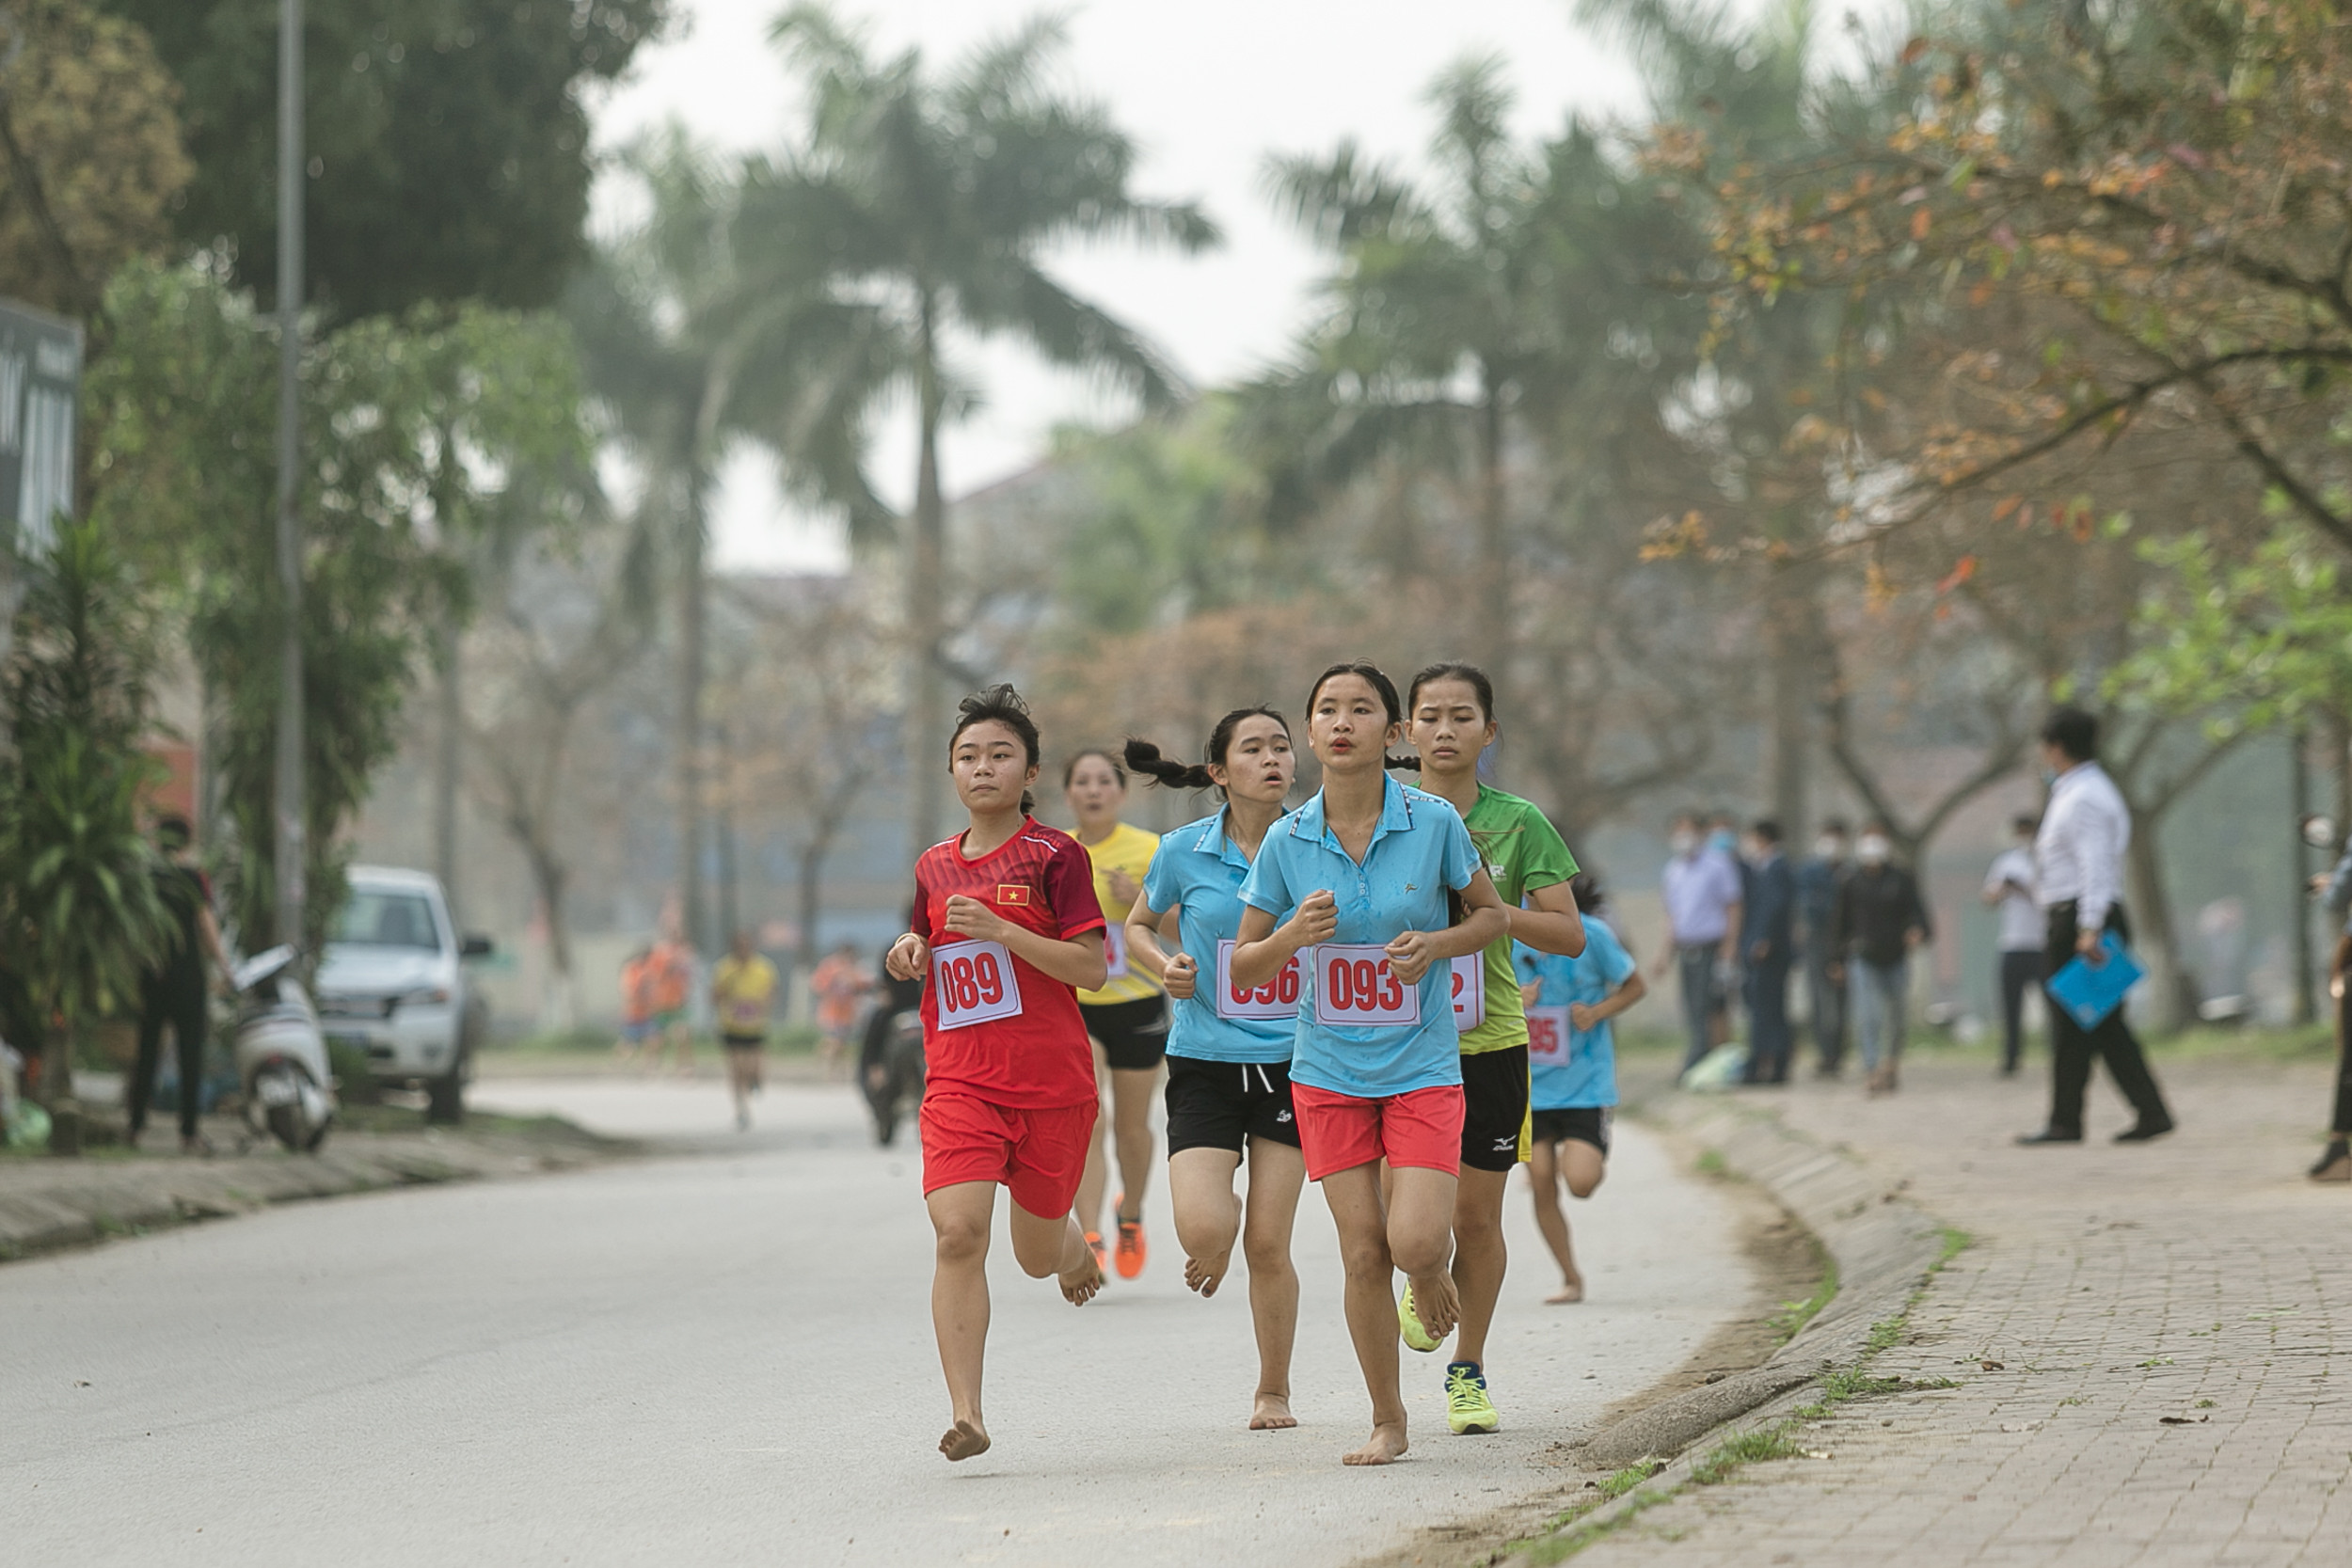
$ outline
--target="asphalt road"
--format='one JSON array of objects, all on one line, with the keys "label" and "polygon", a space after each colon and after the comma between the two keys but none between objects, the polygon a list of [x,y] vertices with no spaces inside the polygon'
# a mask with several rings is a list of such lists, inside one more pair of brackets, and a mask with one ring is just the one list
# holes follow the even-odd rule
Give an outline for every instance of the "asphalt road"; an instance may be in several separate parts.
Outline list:
[{"label": "asphalt road", "polygon": [[771,1090],[754,1133],[730,1133],[719,1085],[610,1082],[484,1084],[478,1099],[509,1109],[560,1109],[596,1127],[675,1138],[675,1156],[560,1177],[402,1192],[285,1209],[0,1269],[0,1539],[8,1561],[102,1564],[1183,1563],[1343,1564],[1427,1525],[1479,1515],[1560,1478],[1543,1454],[1562,1434],[1676,1368],[1718,1323],[1755,1305],[1727,1207],[1636,1127],[1622,1127],[1610,1181],[1577,1215],[1592,1300],[1575,1308],[1541,1305],[1550,1276],[1522,1196],[1513,1192],[1514,1275],[1488,1357],[1503,1433],[1455,1439],[1442,1426],[1442,1356],[1406,1357],[1414,1450],[1386,1470],[1343,1470],[1338,1455],[1363,1436],[1368,1412],[1342,1324],[1337,1253],[1326,1210],[1311,1193],[1295,1241],[1304,1284],[1292,1433],[1245,1431],[1255,1367],[1241,1275],[1212,1303],[1184,1292],[1162,1190],[1146,1212],[1157,1250],[1145,1275],[1076,1310],[1013,1267],[999,1219],[987,1402],[994,1449],[953,1467],[932,1451],[947,1413],[927,1320],[930,1238],[912,1149],[877,1150],[847,1089]]}]

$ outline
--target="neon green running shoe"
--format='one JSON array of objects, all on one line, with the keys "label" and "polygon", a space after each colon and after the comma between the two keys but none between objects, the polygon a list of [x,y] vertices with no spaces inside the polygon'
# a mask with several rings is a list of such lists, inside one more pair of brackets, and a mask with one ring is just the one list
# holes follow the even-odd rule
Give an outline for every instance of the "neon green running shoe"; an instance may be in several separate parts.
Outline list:
[{"label": "neon green running shoe", "polygon": [[1446,1387],[1449,1427],[1454,1434],[1493,1433],[1500,1431],[1499,1415],[1491,1402],[1480,1365],[1474,1362],[1457,1361],[1448,1366]]},{"label": "neon green running shoe", "polygon": [[1440,1348],[1441,1339],[1431,1335],[1421,1320],[1414,1306],[1411,1287],[1407,1283],[1400,1299],[1398,1309],[1398,1320],[1402,1338],[1410,1348],[1422,1353],[1433,1353]]}]

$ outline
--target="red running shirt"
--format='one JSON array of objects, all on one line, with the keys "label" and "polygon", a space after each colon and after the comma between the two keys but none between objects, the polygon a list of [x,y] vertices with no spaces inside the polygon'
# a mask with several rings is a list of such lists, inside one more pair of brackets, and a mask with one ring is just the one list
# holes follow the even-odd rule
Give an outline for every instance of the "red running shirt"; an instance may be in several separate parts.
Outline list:
[{"label": "red running shirt", "polygon": [[[925,1026],[927,1086],[956,1089],[1002,1106],[1022,1110],[1089,1103],[1098,1093],[1092,1053],[1073,989],[1009,952],[1009,977],[993,955],[958,953],[972,943],[946,929],[946,900],[959,895],[976,899],[1008,921],[1053,940],[1065,941],[1105,927],[1087,849],[1067,834],[1026,817],[1012,839],[977,861],[963,858],[960,836],[931,847],[918,861],[913,931],[932,947],[932,971],[926,978],[920,1013]],[[942,986],[957,989],[947,1006],[949,1026],[942,1027]],[[1016,991],[1019,1010],[1004,1011]],[[958,1014],[980,1021],[956,1023]]]}]

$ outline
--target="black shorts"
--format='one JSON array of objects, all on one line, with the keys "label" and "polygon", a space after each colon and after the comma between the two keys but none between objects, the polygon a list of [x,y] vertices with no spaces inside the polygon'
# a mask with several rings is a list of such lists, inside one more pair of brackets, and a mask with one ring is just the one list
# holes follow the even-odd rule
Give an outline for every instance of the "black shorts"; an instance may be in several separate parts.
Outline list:
[{"label": "black shorts", "polygon": [[1538,1144],[1551,1144],[1570,1139],[1583,1142],[1597,1148],[1606,1157],[1610,1151],[1612,1107],[1578,1107],[1556,1109],[1537,1109],[1533,1112],[1533,1136]]},{"label": "black shorts", "polygon": [[1080,1009],[1088,1034],[1102,1044],[1108,1066],[1118,1070],[1146,1070],[1157,1068],[1164,1057],[1168,1025],[1165,997],[1156,996],[1124,1003],[1082,1005]]},{"label": "black shorts", "polygon": [[766,1036],[727,1033],[722,1036],[722,1044],[728,1052],[757,1052],[763,1049],[766,1043]]},{"label": "black shorts", "polygon": [[1524,1044],[1501,1051],[1461,1056],[1465,1109],[1460,1158],[1464,1164],[1486,1171],[1507,1173],[1520,1162],[1521,1137],[1531,1099],[1529,1048]]},{"label": "black shorts", "polygon": [[1187,1148],[1212,1148],[1243,1153],[1248,1137],[1261,1137],[1296,1148],[1300,1143],[1287,1063],[1236,1064],[1169,1055],[1166,1090],[1168,1150],[1171,1156]]}]

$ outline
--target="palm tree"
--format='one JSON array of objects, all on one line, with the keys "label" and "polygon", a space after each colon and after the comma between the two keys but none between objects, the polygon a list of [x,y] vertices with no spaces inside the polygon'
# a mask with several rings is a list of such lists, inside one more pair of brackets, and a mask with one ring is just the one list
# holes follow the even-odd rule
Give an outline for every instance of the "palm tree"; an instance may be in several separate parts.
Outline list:
[{"label": "palm tree", "polygon": [[1278,156],[1268,161],[1268,182],[1279,204],[1337,263],[1325,287],[1328,311],[1308,333],[1293,364],[1249,388],[1248,438],[1271,467],[1270,505],[1295,515],[1390,463],[1466,476],[1473,488],[1479,658],[1505,693],[1513,666],[1509,438],[1533,384],[1558,362],[1544,245],[1544,165],[1511,143],[1506,123],[1512,102],[1500,57],[1469,57],[1439,74],[1426,95],[1440,121],[1431,150],[1441,178],[1436,190],[1422,190],[1392,169],[1370,163],[1351,140],[1326,156]]},{"label": "palm tree", "polygon": [[574,293],[570,310],[592,384],[638,463],[644,486],[639,504],[654,516],[676,594],[678,634],[675,725],[678,890],[688,939],[701,948],[708,942],[702,887],[708,509],[722,462],[735,442],[752,440],[771,449],[791,491],[845,509],[856,532],[868,531],[886,512],[863,479],[864,413],[903,357],[888,321],[868,304],[828,296],[824,246],[813,230],[768,235],[753,254],[739,232],[755,168],[723,165],[673,127],[628,149],[623,162],[642,182],[650,203],[644,222],[600,252]]},{"label": "palm tree", "polygon": [[[942,424],[974,407],[978,390],[954,374],[949,356],[957,337],[1011,336],[1055,365],[1097,372],[1155,408],[1174,403],[1184,385],[1176,370],[1132,327],[1069,291],[1044,269],[1041,254],[1060,241],[1118,236],[1195,251],[1216,242],[1216,229],[1194,204],[1144,201],[1129,190],[1136,149],[1101,103],[1054,91],[1048,70],[1065,37],[1059,21],[1041,18],[968,55],[943,76],[929,71],[918,49],[878,62],[825,6],[803,4],[784,13],[771,33],[807,83],[812,99],[806,146],[794,157],[756,171],[747,197],[747,226],[781,246],[820,235],[842,299],[876,304],[901,328],[907,354],[887,389],[911,393],[919,423],[915,506],[906,547],[905,620],[911,663],[910,754],[924,754],[945,708],[946,546],[938,438]],[[916,767],[912,827],[918,849],[935,837],[942,801],[939,768]],[[842,384],[837,390],[864,404],[882,388]]]}]

